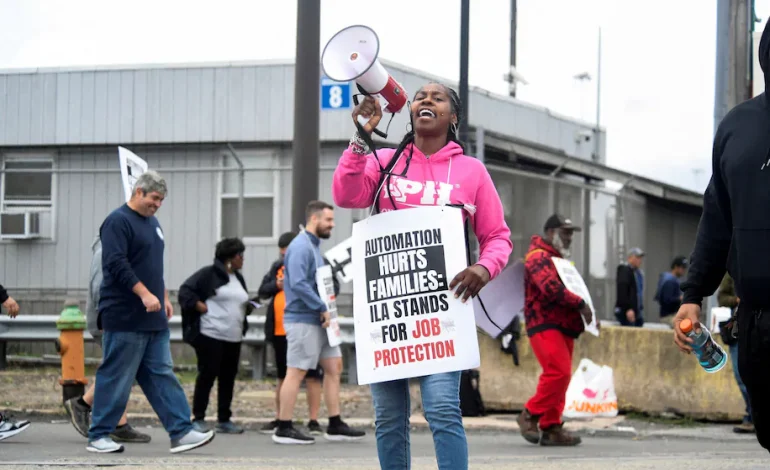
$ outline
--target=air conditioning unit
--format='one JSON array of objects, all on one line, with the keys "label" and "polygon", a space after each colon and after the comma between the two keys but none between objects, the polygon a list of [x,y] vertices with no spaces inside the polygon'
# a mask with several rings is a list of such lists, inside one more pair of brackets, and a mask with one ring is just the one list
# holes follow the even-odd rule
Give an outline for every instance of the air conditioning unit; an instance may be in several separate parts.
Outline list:
[{"label": "air conditioning unit", "polygon": [[50,217],[50,212],[30,211],[16,211],[12,212],[4,212],[0,213],[0,238],[5,239],[35,239],[44,237],[41,231],[41,227]]}]

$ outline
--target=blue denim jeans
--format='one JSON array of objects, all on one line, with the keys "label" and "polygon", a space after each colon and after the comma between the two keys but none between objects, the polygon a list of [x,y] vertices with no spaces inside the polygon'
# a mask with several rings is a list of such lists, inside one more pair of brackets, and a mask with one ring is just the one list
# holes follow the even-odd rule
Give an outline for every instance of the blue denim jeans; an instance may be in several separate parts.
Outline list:
[{"label": "blue denim jeans", "polygon": [[[468,447],[460,407],[459,394],[461,371],[419,377],[423,409],[433,435],[435,451],[439,470],[466,470],[468,466]],[[407,379],[388,382],[372,384],[371,388],[376,416],[376,438],[381,470],[407,470],[411,468],[410,439],[410,395]]]},{"label": "blue denim jeans", "polygon": [[102,341],[103,349],[103,360],[97,371],[94,400],[92,408],[92,422],[89,432],[89,442],[108,436],[114,431],[127,405],[134,380],[138,383],[172,440],[180,438],[187,434],[192,428],[190,407],[183,389],[174,373],[170,349],[170,333],[168,329],[155,332],[104,332]]},{"label": "blue denim jeans", "polygon": [[746,404],[746,414],[743,419],[744,422],[748,423],[752,422],[750,401],[747,390],[740,376],[738,364],[738,343],[729,346],[729,353],[731,360],[735,378],[744,400]]}]

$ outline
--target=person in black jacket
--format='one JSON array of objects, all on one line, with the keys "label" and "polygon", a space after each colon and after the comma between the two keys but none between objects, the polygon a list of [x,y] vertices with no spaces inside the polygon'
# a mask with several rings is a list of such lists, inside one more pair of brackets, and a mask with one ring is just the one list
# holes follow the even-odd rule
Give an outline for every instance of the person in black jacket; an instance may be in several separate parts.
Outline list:
[{"label": "person in black jacket", "polygon": [[640,327],[644,325],[643,310],[643,292],[644,280],[641,268],[644,252],[639,248],[632,248],[629,252],[627,262],[619,265],[617,269],[616,278],[616,304],[614,312],[619,323],[623,326],[631,326]]},{"label": "person in black jacket", "polygon": [[720,123],[713,141],[712,175],[704,195],[702,212],[687,280],[682,284],[683,304],[674,320],[674,341],[681,350],[688,353],[692,351],[692,340],[684,334],[679,326],[682,320],[689,319],[695,324],[700,320],[702,299],[716,292],[726,270],[734,280],[735,293],[740,300],[737,316],[738,358],[740,376],[748,392],[758,442],[766,449],[770,450],[770,380],[770,296],[770,265],[767,258],[767,243],[770,238],[770,219],[767,212],[770,207],[770,192],[767,188],[770,179],[770,103],[767,93],[770,82],[770,22],[765,27],[759,45],[759,63],[764,74],[765,92],[734,107]]},{"label": "person in black jacket", "polygon": [[233,392],[239,364],[242,339],[247,329],[246,305],[249,301],[248,291],[243,277],[239,272],[243,265],[245,246],[237,237],[221,240],[216,246],[214,263],[199,270],[187,279],[179,289],[178,299],[182,312],[183,340],[195,348],[198,364],[198,375],[196,379],[193,401],[194,426],[201,432],[206,431],[205,418],[210,392],[216,379],[218,383],[218,422],[215,429],[220,433],[240,434],[244,430],[230,421]]}]

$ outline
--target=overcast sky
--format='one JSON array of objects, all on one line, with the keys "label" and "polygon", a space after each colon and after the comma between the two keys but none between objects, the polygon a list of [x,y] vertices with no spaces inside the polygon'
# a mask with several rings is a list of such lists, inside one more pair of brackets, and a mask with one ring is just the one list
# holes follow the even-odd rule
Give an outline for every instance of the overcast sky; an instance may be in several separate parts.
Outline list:
[{"label": "overcast sky", "polygon": [[[708,182],[713,121],[716,0],[518,0],[518,69],[531,84],[520,88],[518,98],[591,122],[595,120],[596,82],[577,82],[572,76],[585,71],[596,77],[598,28],[601,24],[603,37],[601,119],[608,132],[608,165],[701,191]],[[133,63],[294,58],[296,36],[296,0],[218,0],[214,2],[194,0],[0,0],[0,68]],[[367,24],[376,30],[381,40],[382,57],[453,80],[459,79],[460,0],[322,0],[322,44],[338,30],[351,24]],[[501,80],[509,61],[510,0],[471,0],[470,84],[507,95],[507,84]],[[770,13],[770,0],[756,0],[757,15],[764,20]]]}]

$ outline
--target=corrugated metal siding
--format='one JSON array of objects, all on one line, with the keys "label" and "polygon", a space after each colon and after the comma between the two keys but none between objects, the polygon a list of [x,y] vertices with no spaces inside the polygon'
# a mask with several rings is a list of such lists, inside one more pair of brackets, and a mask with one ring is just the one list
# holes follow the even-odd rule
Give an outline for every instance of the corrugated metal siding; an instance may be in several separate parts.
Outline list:
[{"label": "corrugated metal siding", "polygon": [[[291,141],[293,137],[294,87],[294,65],[264,65],[211,66],[93,70],[0,74],[0,146],[118,144],[193,143],[239,141],[250,142]],[[469,125],[553,148],[584,158],[590,158],[592,145],[575,145],[575,132],[591,126],[555,116],[546,110],[472,89]],[[321,112],[320,134],[322,139],[332,141],[347,140],[352,133],[350,110]],[[391,72],[411,96],[432,78],[390,66]],[[409,113],[403,111],[392,122],[389,141],[398,142],[405,132]]]},{"label": "corrugated metal siding", "polygon": [[[91,255],[91,245],[105,216],[124,201],[115,147],[67,147],[59,150],[55,158],[59,169],[114,169],[114,173],[61,173],[56,176],[55,237],[53,241],[17,241],[0,243],[0,283],[11,289],[77,291],[80,296],[87,285]],[[179,172],[164,173],[169,187],[169,194],[158,215],[166,237],[165,269],[168,288],[175,291],[196,269],[213,261],[215,244],[220,238],[218,231],[220,176],[218,172]],[[147,160],[151,168],[178,169],[221,166],[224,147],[214,145],[188,145],[162,148],[156,147],[130,146],[132,150]],[[274,147],[275,160],[269,159],[247,166],[259,166],[279,172],[278,186],[275,190],[278,216],[278,234],[292,229],[290,219],[291,195],[291,150],[287,147]],[[277,256],[277,240],[266,240],[247,245],[244,275],[250,290],[256,291],[264,274]],[[332,169],[341,154],[341,145],[323,148],[321,159],[320,198],[332,203],[331,189]],[[340,210],[335,214],[336,226],[331,238],[323,242],[322,250],[328,249],[350,236],[353,217],[358,211]],[[240,146],[237,151],[245,156],[257,147]],[[351,287],[345,284],[342,293],[352,293]]]},{"label": "corrugated metal siding", "polygon": [[[0,244],[0,263],[2,267],[2,283],[10,288],[39,289],[81,289],[87,287],[88,273],[91,255],[91,245],[105,216],[124,201],[115,148],[95,147],[88,148],[71,147],[60,149],[56,158],[58,169],[115,169],[115,173],[61,173],[56,176],[55,233],[53,241],[32,241],[4,242]],[[211,222],[216,217],[216,202],[212,196],[215,186],[216,174],[200,173],[171,173],[165,175],[169,186],[169,195],[158,215],[166,236],[166,279],[170,287],[174,289],[203,262],[213,257],[215,230]],[[151,167],[177,168],[214,166],[216,151],[209,147],[189,146],[170,149],[133,149],[147,160]]]}]

